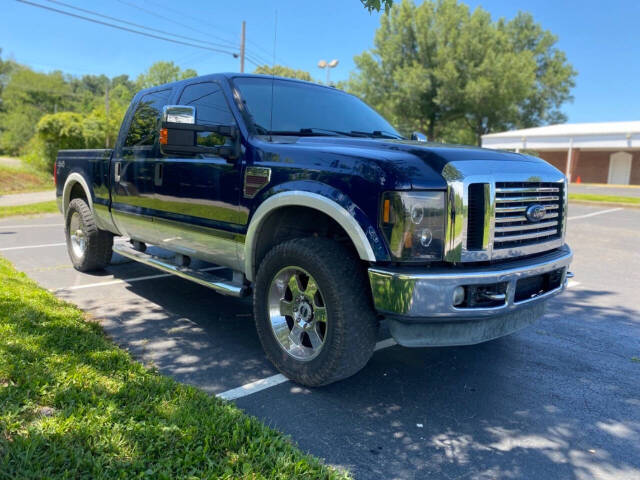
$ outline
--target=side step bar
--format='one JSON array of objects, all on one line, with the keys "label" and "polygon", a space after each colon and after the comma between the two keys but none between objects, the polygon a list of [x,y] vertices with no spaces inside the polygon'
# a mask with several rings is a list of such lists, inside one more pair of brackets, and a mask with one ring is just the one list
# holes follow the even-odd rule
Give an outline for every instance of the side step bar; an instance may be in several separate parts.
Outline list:
[{"label": "side step bar", "polygon": [[237,297],[242,297],[249,294],[249,287],[243,284],[234,283],[225,279],[206,272],[196,270],[186,267],[178,266],[168,262],[167,259],[151,255],[137,250],[125,244],[120,244],[113,247],[113,251],[125,257],[163,271],[191,281],[212,289],[221,294]]}]

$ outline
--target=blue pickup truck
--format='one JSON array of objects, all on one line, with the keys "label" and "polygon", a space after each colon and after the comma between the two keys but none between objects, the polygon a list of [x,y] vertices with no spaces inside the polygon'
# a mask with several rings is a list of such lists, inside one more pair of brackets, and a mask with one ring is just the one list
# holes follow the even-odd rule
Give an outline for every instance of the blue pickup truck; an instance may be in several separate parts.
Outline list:
[{"label": "blue pickup truck", "polygon": [[[430,143],[418,133],[407,139],[360,99],[336,89],[301,81],[257,75],[214,74],[143,90],[133,98],[113,150],[60,150],[56,163],[58,204],[65,218],[68,253],[75,268],[83,272],[107,267],[113,252],[233,296],[253,295],[256,329],[267,356],[282,373],[302,384],[319,387],[359,372],[373,353],[381,320],[386,322],[397,343],[409,347],[469,345],[508,335],[541,317],[546,302],[565,288],[573,253],[565,243],[568,186],[562,173],[542,160],[522,154]],[[115,235],[127,239],[113,244]]]}]

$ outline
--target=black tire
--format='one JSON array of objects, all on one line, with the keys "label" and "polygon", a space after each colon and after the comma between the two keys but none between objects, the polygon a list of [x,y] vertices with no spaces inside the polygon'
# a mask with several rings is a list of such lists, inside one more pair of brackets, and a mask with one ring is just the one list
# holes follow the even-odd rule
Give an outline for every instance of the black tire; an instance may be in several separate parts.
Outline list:
[{"label": "black tire", "polygon": [[[98,229],[93,213],[85,201],[79,197],[71,201],[67,209],[67,214],[65,222],[65,229],[67,248],[68,253],[74,267],[81,272],[85,272],[102,269],[110,263],[113,251],[113,235],[109,232]],[[74,221],[76,230],[81,230],[84,241],[83,253],[79,254],[78,249],[74,247],[72,239],[71,223],[74,215],[78,215]]]},{"label": "black tire", "polygon": [[[338,242],[321,238],[303,238],[291,240],[276,246],[269,252],[261,263],[254,287],[254,315],[258,334],[266,355],[279,371],[292,380],[307,386],[322,386],[352,376],[364,367],[374,351],[379,321],[373,307],[366,272],[359,260]],[[327,319],[323,345],[316,357],[305,361],[294,358],[284,349],[276,338],[269,315],[269,293],[273,279],[284,269],[291,266],[303,269],[314,278],[321,292]]]}]

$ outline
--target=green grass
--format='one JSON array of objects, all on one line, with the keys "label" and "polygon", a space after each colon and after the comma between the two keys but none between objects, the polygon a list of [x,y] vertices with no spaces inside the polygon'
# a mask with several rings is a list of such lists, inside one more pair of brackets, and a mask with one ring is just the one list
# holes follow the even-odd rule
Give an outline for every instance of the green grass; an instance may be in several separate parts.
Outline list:
[{"label": "green grass", "polygon": [[0,218],[19,215],[31,215],[47,213],[54,213],[59,211],[55,200],[51,201],[43,202],[38,203],[14,206],[8,206],[0,207]]},{"label": "green grass", "polygon": [[291,479],[346,478],[346,474],[323,465],[316,459],[301,452],[284,436],[243,413],[235,406],[147,369],[106,339],[99,325],[86,319],[79,309],[58,299],[15,270],[8,261],[0,257],[0,479],[72,478],[93,479],[113,478],[126,479],[274,478]]},{"label": "green grass", "polygon": [[44,173],[26,166],[21,166],[17,167],[0,164],[0,195],[4,195],[37,191],[50,190],[54,188],[53,178],[52,174]]},{"label": "green grass", "polygon": [[586,194],[581,194],[569,193],[569,200],[599,202],[618,203],[627,204],[640,205],[640,197],[629,197],[610,195]]}]

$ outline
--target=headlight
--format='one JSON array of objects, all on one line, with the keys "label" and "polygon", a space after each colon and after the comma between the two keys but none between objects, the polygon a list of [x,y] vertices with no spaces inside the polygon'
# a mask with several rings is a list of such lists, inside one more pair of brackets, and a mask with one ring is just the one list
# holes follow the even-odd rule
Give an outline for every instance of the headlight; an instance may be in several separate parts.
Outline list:
[{"label": "headlight", "polygon": [[387,192],[383,193],[380,221],[380,226],[393,259],[399,261],[410,261],[441,260],[443,256],[444,222],[445,216],[445,192],[439,191],[430,191],[426,192]]}]

